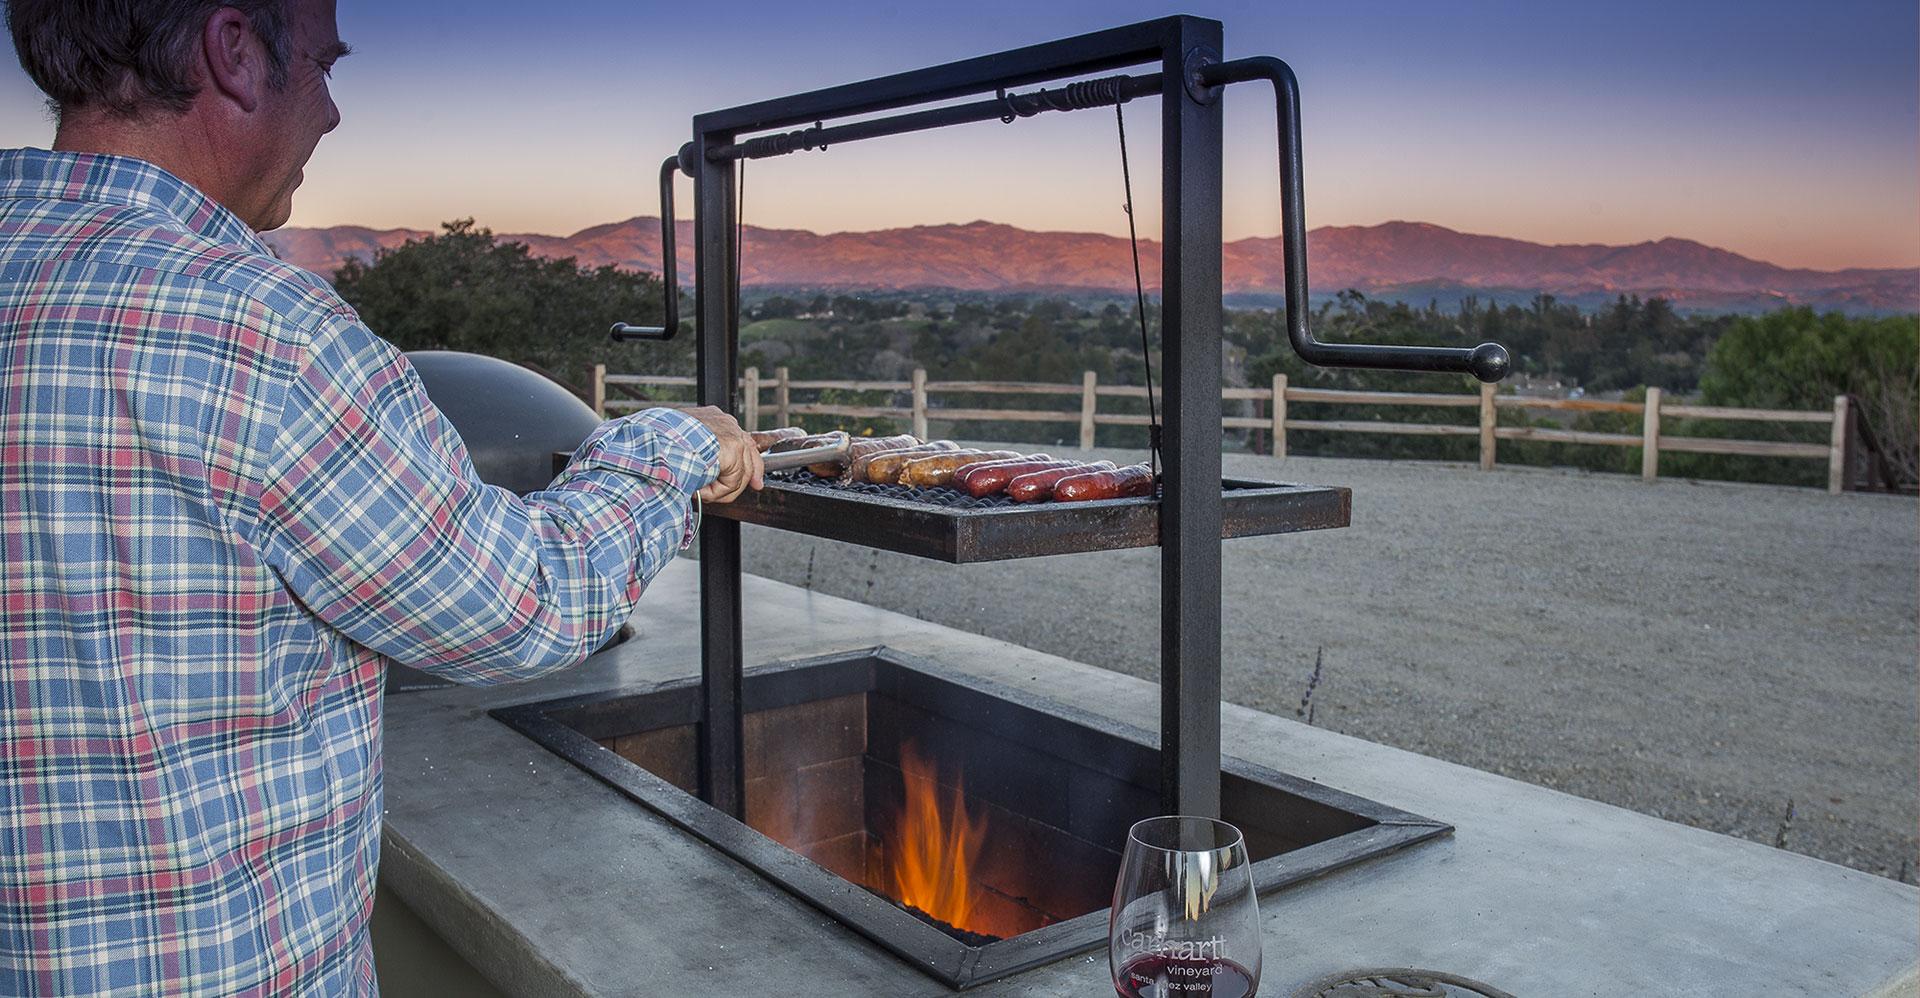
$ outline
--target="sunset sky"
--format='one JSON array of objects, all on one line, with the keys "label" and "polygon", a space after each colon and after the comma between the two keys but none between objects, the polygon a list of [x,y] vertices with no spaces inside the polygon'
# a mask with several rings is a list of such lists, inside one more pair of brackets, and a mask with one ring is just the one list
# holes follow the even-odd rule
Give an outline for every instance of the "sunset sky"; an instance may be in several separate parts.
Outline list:
[{"label": "sunset sky", "polygon": [[[1678,235],[1786,266],[1819,268],[1920,266],[1920,7],[1911,0],[1671,0],[1568,4],[1490,0],[1217,0],[1173,8],[1140,0],[941,3],[859,0],[817,5],[757,0],[679,4],[586,0],[540,5],[502,0],[340,0],[340,31],[356,52],[337,66],[333,90],[345,120],[310,163],[291,224],[426,228],[468,215],[498,232],[562,233],[658,211],[655,170],[688,137],[693,114],[1022,46],[1180,11],[1224,21],[1227,58],[1271,54],[1290,62],[1302,83],[1308,225],[1367,225],[1399,219],[1549,243],[1630,243]],[[1114,116],[1104,110],[967,126],[754,162],[747,167],[745,220],[754,225],[830,232],[985,219],[1033,228],[1125,233]],[[1245,84],[1228,92],[1227,238],[1278,233],[1271,89]],[[0,77],[0,142],[48,145],[53,128],[31,83],[10,59]],[[1157,218],[1157,99],[1127,105],[1129,143],[1143,222]]]}]

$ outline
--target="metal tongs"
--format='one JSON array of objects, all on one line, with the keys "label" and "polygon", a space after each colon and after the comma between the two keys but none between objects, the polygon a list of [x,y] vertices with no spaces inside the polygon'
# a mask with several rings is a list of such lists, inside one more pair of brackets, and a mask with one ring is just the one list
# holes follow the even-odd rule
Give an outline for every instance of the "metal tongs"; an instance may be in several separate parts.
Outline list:
[{"label": "metal tongs", "polygon": [[836,463],[844,467],[849,461],[852,438],[844,432],[836,431],[836,439],[831,442],[801,449],[781,451],[771,450],[762,456],[764,470],[768,472],[783,471],[818,464]]}]

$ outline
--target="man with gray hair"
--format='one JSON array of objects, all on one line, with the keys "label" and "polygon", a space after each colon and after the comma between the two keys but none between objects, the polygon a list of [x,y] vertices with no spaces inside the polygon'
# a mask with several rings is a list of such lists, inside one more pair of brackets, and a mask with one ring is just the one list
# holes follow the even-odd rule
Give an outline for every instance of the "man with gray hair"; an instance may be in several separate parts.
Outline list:
[{"label": "man with gray hair", "polygon": [[21,62],[59,114],[52,150],[0,150],[0,992],[9,995],[370,995],[376,991],[368,933],[380,829],[380,701],[387,663],[402,662],[468,683],[524,679],[580,661],[622,625],[646,583],[690,535],[692,497],[725,502],[761,481],[760,457],[732,418],[715,409],[649,411],[602,425],[547,490],[523,497],[480,483],[457,434],[428,400],[410,366],[317,277],[275,259],[255,233],[284,224],[310,152],[340,120],[326,81],[345,53],[330,0],[9,0],[6,18]]}]

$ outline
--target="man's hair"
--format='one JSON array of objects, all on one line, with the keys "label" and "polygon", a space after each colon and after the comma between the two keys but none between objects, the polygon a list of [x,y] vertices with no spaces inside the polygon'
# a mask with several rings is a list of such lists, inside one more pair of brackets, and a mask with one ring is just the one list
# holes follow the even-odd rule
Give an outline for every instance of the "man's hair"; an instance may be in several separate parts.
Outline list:
[{"label": "man's hair", "polygon": [[198,92],[193,65],[206,18],[221,7],[231,7],[246,15],[268,54],[268,84],[278,90],[286,84],[291,45],[287,0],[5,0],[7,21],[21,65],[60,113],[96,107],[129,119],[153,111],[185,112]]}]

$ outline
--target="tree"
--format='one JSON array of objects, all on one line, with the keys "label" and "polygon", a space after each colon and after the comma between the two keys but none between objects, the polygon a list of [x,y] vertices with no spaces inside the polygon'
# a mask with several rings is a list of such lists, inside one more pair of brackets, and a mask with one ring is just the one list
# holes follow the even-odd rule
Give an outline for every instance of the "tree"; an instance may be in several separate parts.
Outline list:
[{"label": "tree", "polygon": [[1920,479],[1920,412],[1920,316],[1851,318],[1835,311],[1818,316],[1810,307],[1781,309],[1758,317],[1736,317],[1708,353],[1700,390],[1708,405],[1826,410],[1841,393],[1859,397],[1865,418],[1899,473],[1909,482]]},{"label": "tree", "polygon": [[753,319],[770,319],[791,318],[799,314],[803,305],[796,300],[783,296],[775,295],[748,310]]},{"label": "tree", "polygon": [[693,337],[684,333],[669,343],[614,343],[607,332],[615,321],[658,325],[664,315],[662,284],[655,275],[609,267],[579,267],[574,258],[550,259],[535,257],[524,243],[496,241],[491,231],[465,219],[443,223],[441,233],[378,252],[371,264],[352,259],[335,273],[335,289],[357,310],[370,329],[403,350],[457,350],[537,365],[559,374],[570,374],[587,364],[606,363],[620,371],[691,373]]}]

